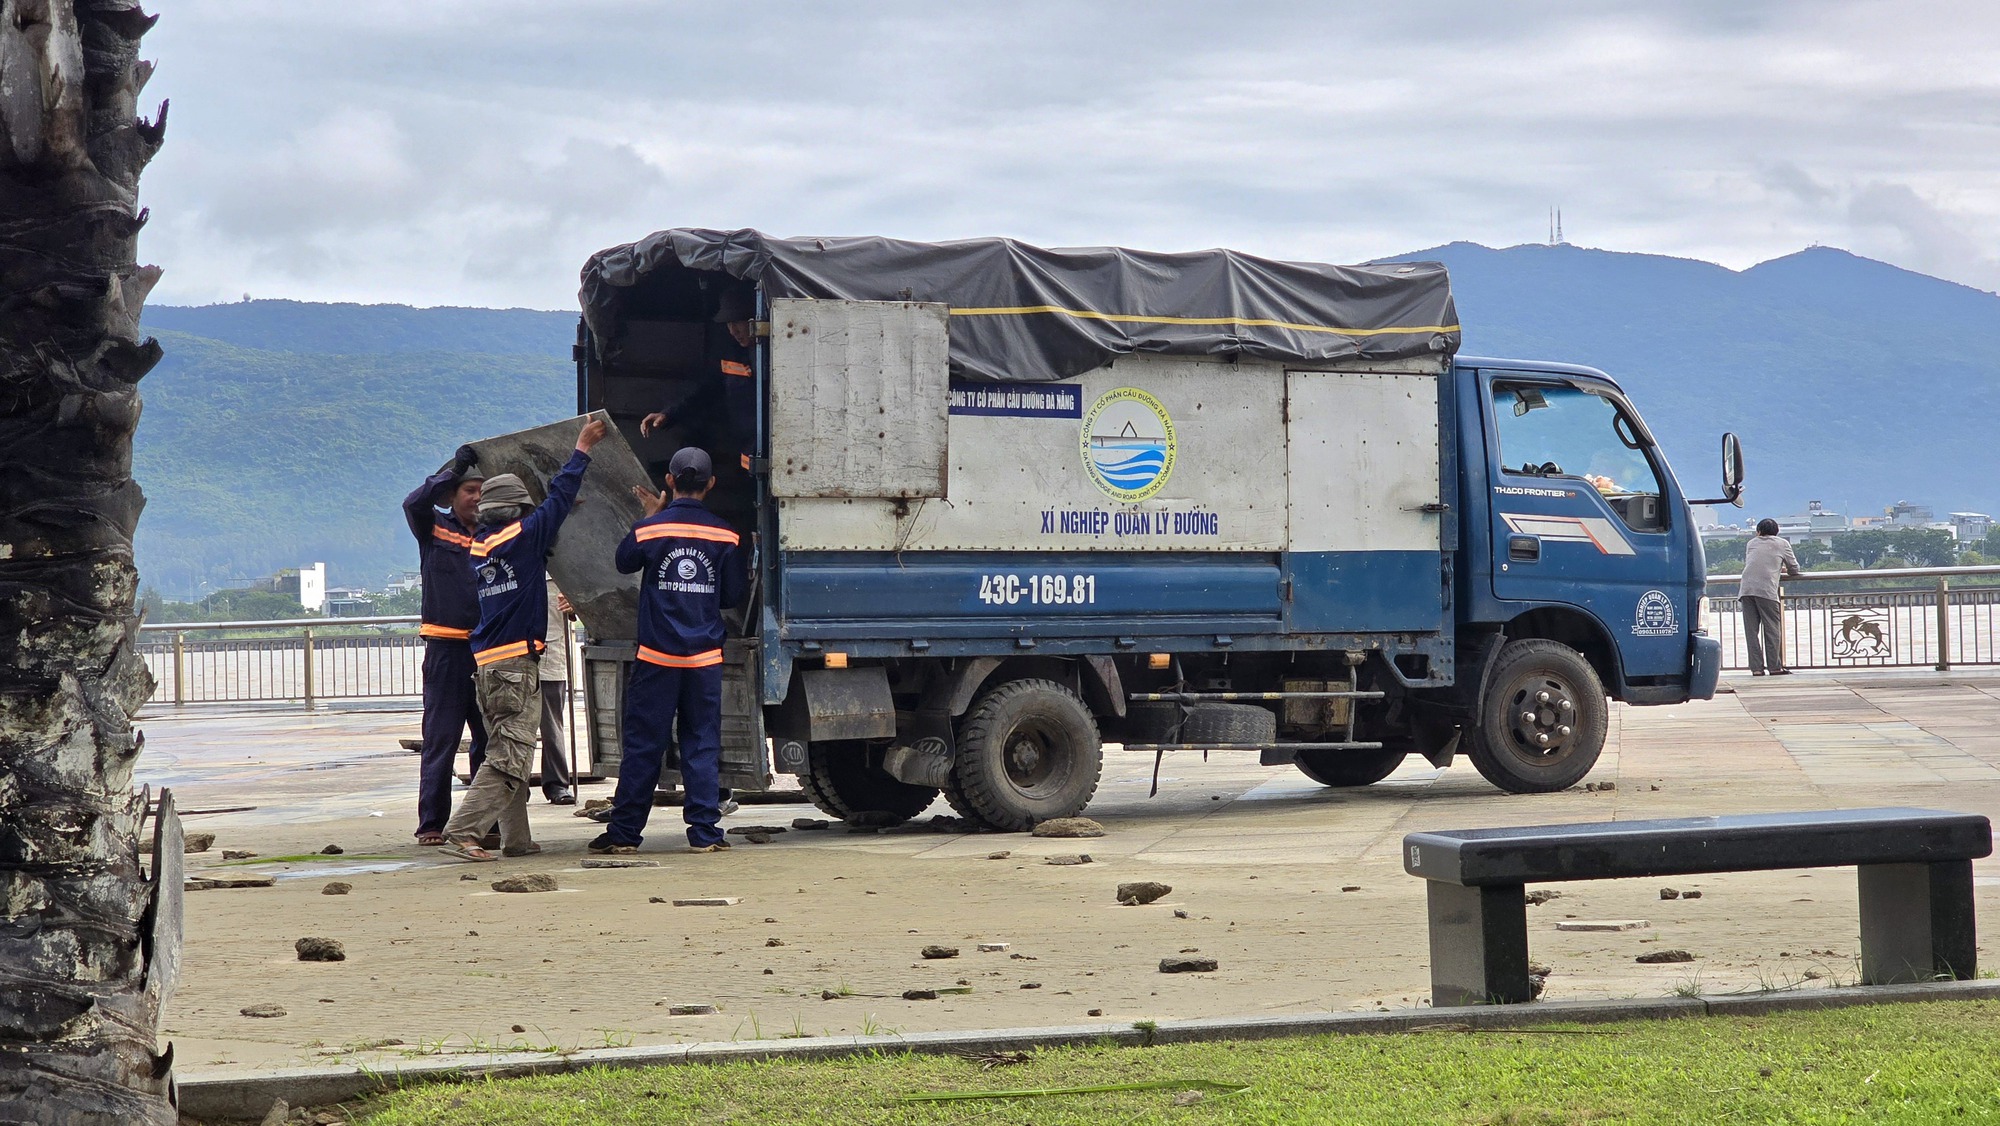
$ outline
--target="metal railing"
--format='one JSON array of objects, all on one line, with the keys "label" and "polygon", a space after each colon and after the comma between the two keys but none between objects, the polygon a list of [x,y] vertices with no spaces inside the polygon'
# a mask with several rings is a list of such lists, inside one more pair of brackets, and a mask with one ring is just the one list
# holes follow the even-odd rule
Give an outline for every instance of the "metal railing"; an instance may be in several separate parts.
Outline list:
[{"label": "metal railing", "polygon": [[[301,700],[309,708],[324,700],[411,697],[421,696],[424,642],[417,634],[417,615],[192,623],[150,623],[140,626],[140,651],[156,681],[153,702],[178,704]],[[348,632],[369,626],[375,633]]]},{"label": "metal railing", "polygon": [[[2000,586],[1953,586],[1953,579],[2000,574],[2000,565],[1817,571],[1787,579],[1781,617],[1785,667],[1799,668],[1925,667],[1945,672],[1955,667],[2000,664]],[[1736,587],[1741,575],[1710,576],[1703,623],[1722,643],[1724,669],[1748,669],[1741,605],[1734,594],[1714,594],[1715,589]],[[1816,584],[1840,582],[1890,582],[1889,588],[1817,593],[1810,589]]]}]

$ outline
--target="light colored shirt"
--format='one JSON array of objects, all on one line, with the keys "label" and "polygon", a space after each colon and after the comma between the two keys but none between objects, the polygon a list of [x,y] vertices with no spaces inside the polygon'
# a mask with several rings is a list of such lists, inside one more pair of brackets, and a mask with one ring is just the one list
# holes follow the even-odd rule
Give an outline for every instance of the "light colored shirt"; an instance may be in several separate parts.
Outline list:
[{"label": "light colored shirt", "polygon": [[1780,576],[1797,576],[1801,571],[1791,544],[1784,537],[1759,535],[1747,542],[1739,589],[1740,596],[1780,599]]},{"label": "light colored shirt", "polygon": [[565,617],[557,608],[558,590],[553,580],[547,580],[547,622],[545,638],[546,648],[540,658],[538,668],[541,682],[568,680],[569,632]]}]

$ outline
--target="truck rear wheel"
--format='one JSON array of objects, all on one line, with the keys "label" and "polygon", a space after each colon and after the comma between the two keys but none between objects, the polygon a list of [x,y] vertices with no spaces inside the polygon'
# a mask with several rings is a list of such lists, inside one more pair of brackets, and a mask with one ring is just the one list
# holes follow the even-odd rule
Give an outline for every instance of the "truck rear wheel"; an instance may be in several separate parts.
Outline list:
[{"label": "truck rear wheel", "polygon": [[970,709],[960,729],[948,795],[955,810],[999,830],[1026,831],[1040,821],[1077,815],[1085,808],[1097,788],[1102,766],[1102,743],[1093,715],[1072,690],[1051,680],[1029,679],[1009,682],[987,691]]},{"label": "truck rear wheel", "polygon": [[1301,772],[1314,781],[1328,787],[1359,787],[1379,782],[1397,769],[1407,755],[1399,750],[1367,751],[1307,750],[1298,752],[1294,763]]},{"label": "truck rear wheel", "polygon": [[1607,732],[1608,706],[1602,683],[1591,665],[1573,649],[1552,640],[1528,639],[1506,643],[1490,675],[1488,692],[1473,723],[1464,728],[1464,746],[1476,769],[1493,784],[1512,793],[1543,793],[1564,790],[1584,777],[1598,760]]},{"label": "truck rear wheel", "polygon": [[938,797],[938,789],[905,783],[889,775],[871,757],[867,743],[859,741],[824,741],[808,745],[808,770],[798,776],[801,789],[813,804],[834,818],[849,820],[864,814],[874,814],[876,819],[899,823],[909,820],[929,806]]}]

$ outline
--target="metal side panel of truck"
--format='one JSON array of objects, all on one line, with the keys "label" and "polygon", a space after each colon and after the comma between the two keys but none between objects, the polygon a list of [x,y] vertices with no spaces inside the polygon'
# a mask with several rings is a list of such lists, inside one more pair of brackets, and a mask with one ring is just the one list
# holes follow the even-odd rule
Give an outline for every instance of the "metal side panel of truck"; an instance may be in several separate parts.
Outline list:
[{"label": "metal side panel of truck", "polygon": [[[670,283],[650,292],[631,264],[688,233],[668,232],[592,260],[629,289],[587,300],[578,346],[580,409],[606,409],[654,479],[676,447],[701,444],[719,455],[713,508],[756,540],[752,604],[732,617],[723,781],[754,790],[788,773],[829,814],[890,822],[916,815],[942,793],[961,814],[1009,830],[1082,810],[1095,791],[1106,742],[1156,756],[1183,749],[1241,749],[1335,787],[1372,784],[1414,753],[1442,766],[1462,752],[1499,787],[1525,793],[1572,786],[1598,759],[1612,699],[1659,704],[1712,694],[1718,659],[1697,621],[1703,566],[1688,504],[1643,420],[1611,379],[1588,368],[1430,354],[1305,360],[1160,347],[1104,357],[1076,374],[1022,383],[952,374],[990,362],[958,335],[977,314],[1068,313],[1048,306],[965,309],[945,302],[756,296],[755,426],[737,469],[723,406],[700,391],[717,342],[716,293],[771,265],[759,257],[708,260],[714,247],[775,246],[705,231],[676,243]],[[630,623],[588,620],[593,757],[615,765]],[[1741,458],[1726,440],[1725,490],[1734,499]],[[671,422],[642,436],[637,422],[657,410]],[[611,551],[565,538],[556,552]]]}]

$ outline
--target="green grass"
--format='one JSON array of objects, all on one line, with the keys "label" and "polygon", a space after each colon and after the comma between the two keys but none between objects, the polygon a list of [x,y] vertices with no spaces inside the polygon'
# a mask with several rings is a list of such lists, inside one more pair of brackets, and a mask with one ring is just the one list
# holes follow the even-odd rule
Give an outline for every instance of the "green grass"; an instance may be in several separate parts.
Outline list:
[{"label": "green grass", "polygon": [[[1454,1031],[1128,1048],[1054,1049],[1032,1053],[1026,1063],[989,1069],[970,1059],[910,1055],[621,1070],[415,1088],[373,1101],[353,1121],[359,1126],[633,1126],[680,1122],[966,1124],[1236,1123],[1475,1124],[1479,1126],[1554,1126],[1572,1123],[2000,1123],[2000,1001],[1883,1006],[1749,1018],[1699,1018],[1502,1032]],[[946,1092],[1029,1092],[1012,1098],[930,1102],[904,1100]],[[1150,1088],[1036,1096],[1033,1091],[1160,1082]],[[1174,1105],[1179,1091],[1204,1090],[1192,1105]]]}]

